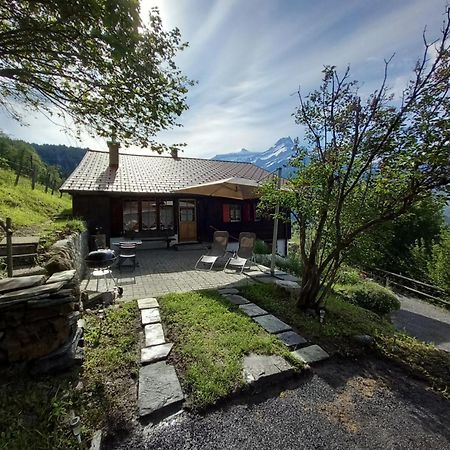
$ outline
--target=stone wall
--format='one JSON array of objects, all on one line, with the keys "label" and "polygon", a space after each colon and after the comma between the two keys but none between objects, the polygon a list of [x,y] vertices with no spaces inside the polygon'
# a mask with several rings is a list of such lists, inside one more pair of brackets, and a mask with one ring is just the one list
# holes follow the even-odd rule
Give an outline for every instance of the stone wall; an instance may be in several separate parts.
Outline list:
[{"label": "stone wall", "polygon": [[77,324],[80,314],[80,298],[79,279],[75,269],[55,273],[49,277],[45,275],[38,275],[16,278],[8,278],[0,280],[0,363],[9,363],[29,361],[47,356],[72,341],[77,331]]},{"label": "stone wall", "polygon": [[47,253],[47,261],[45,264],[45,268],[49,275],[61,271],[75,269],[78,277],[81,281],[83,277],[86,269],[84,259],[88,253],[88,232],[74,234],[65,239],[58,241],[52,245]]}]

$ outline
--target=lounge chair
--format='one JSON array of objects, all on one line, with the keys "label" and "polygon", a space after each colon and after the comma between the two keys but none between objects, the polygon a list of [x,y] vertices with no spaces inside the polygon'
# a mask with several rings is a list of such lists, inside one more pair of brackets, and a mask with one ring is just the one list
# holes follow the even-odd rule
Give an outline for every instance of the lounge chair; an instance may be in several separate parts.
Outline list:
[{"label": "lounge chair", "polygon": [[225,265],[224,270],[228,267],[234,267],[241,268],[240,274],[242,273],[248,261],[253,261],[253,252],[256,240],[256,233],[243,232],[239,234],[239,247],[237,252],[229,259]]},{"label": "lounge chair", "polygon": [[212,270],[214,264],[218,258],[222,257],[226,254],[227,244],[228,246],[229,233],[226,231],[215,231],[213,237],[213,242],[211,248],[207,254],[201,256],[197,262],[195,266],[195,270],[199,270],[198,267],[199,264],[210,264],[209,270]]}]

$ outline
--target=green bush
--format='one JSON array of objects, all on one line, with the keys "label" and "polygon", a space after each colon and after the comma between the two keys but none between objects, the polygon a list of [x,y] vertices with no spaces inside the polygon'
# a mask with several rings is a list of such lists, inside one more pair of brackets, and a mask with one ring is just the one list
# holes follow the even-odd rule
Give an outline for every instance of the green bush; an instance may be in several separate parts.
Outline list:
[{"label": "green bush", "polygon": [[334,290],[341,295],[348,302],[361,307],[372,311],[380,315],[384,315],[400,308],[400,303],[398,299],[392,291],[372,281],[366,281],[355,284],[337,285]]},{"label": "green bush", "polygon": [[269,246],[263,241],[261,240],[257,240],[255,243],[254,249],[254,253],[257,254],[269,254],[270,252]]},{"label": "green bush", "polygon": [[360,272],[356,269],[347,266],[343,266],[339,271],[337,277],[336,282],[343,285],[353,285],[361,282],[362,278]]},{"label": "green bush", "polygon": [[450,292],[450,226],[448,226],[442,230],[439,243],[435,243],[432,248],[431,260],[428,264],[428,269],[429,277],[433,283],[448,292]]}]

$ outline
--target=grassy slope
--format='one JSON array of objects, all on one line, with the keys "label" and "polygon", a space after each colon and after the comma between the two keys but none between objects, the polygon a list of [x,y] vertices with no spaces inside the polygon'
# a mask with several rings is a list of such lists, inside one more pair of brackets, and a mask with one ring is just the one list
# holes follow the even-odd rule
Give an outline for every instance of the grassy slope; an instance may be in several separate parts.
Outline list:
[{"label": "grassy slope", "polygon": [[392,360],[404,367],[412,373],[425,379],[435,388],[448,395],[450,390],[450,354],[422,342],[404,333],[397,332],[391,323],[368,310],[352,305],[333,295],[327,298],[325,324],[321,325],[316,318],[307,315],[297,309],[293,300],[281,289],[272,285],[257,285],[246,286],[241,289],[244,296],[296,328],[303,334],[314,342],[321,344],[329,351],[336,351],[344,355],[353,354],[362,350],[355,342],[351,336],[367,334],[376,338],[376,350],[379,354]]},{"label": "grassy slope", "polygon": [[179,294],[168,294],[160,300],[162,319],[168,330],[168,340],[175,343],[171,357],[177,368],[184,387],[188,394],[188,404],[195,408],[203,408],[229,395],[243,384],[242,375],[242,357],[252,352],[260,354],[276,354],[289,357],[289,353],[279,341],[265,331],[214,291],[205,291]]},{"label": "grassy slope", "polygon": [[0,217],[4,218],[11,217],[14,227],[28,225],[42,224],[48,220],[54,215],[71,209],[71,201],[69,196],[65,195],[61,198],[57,195],[51,195],[51,192],[45,193],[43,186],[36,185],[35,191],[31,189],[31,183],[29,178],[21,177],[18,186],[14,186],[15,174],[11,171],[0,168]]}]

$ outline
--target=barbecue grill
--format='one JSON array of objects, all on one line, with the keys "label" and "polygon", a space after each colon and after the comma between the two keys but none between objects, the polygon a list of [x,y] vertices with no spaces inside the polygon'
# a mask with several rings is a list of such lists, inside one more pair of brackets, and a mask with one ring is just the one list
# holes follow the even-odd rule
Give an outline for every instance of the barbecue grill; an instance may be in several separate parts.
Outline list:
[{"label": "barbecue grill", "polygon": [[114,287],[117,287],[115,280],[112,274],[111,267],[117,259],[114,251],[109,249],[98,249],[100,250],[93,251],[89,253],[85,260],[86,265],[89,270],[88,280],[86,286],[86,290],[92,276],[97,279],[97,292],[99,285],[99,278],[103,277],[106,285],[106,289],[109,290],[109,285],[107,277],[108,276],[112,279]]}]

